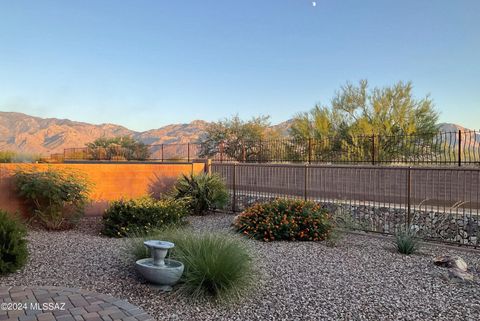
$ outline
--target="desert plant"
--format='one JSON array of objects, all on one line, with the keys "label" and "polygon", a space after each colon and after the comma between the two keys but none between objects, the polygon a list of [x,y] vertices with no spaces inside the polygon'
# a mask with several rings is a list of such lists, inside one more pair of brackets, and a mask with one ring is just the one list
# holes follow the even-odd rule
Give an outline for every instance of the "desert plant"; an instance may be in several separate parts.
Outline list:
[{"label": "desert plant", "polygon": [[175,242],[175,248],[169,252],[170,257],[184,263],[185,269],[180,285],[180,292],[185,294],[194,299],[211,299],[222,302],[227,302],[232,299],[238,299],[247,291],[252,282],[253,266],[251,255],[241,240],[227,234],[195,233],[188,229],[167,229],[158,231],[153,231],[149,235],[128,239],[126,248],[130,258],[139,259],[151,256],[142,244],[145,239],[160,239]]},{"label": "desert plant", "polygon": [[40,155],[24,153],[20,153],[12,151],[0,151],[0,163],[32,163],[37,162],[41,159]]},{"label": "desert plant", "polygon": [[395,243],[396,250],[400,253],[407,255],[408,255],[412,254],[418,250],[418,241],[416,237],[415,232],[409,229],[403,230],[403,229],[396,232],[395,237]]},{"label": "desert plant", "polygon": [[26,230],[22,223],[14,219],[4,211],[0,210],[0,275],[14,272],[20,268],[26,263],[28,255],[26,236]]},{"label": "desert plant", "polygon": [[202,173],[200,174],[187,176],[183,175],[175,184],[172,194],[173,198],[185,201],[193,215],[204,215],[207,211],[224,207],[228,201],[229,196],[225,184],[220,176]]},{"label": "desert plant", "polygon": [[89,159],[100,160],[144,160],[149,158],[150,152],[147,145],[134,139],[129,136],[118,136],[120,137],[107,138],[105,137],[99,138],[92,142],[87,144],[87,151]]},{"label": "desert plant", "polygon": [[157,200],[150,197],[142,197],[142,198],[127,200],[120,200],[112,202],[109,207],[105,212],[103,216],[103,225],[102,234],[113,237],[124,237],[134,233],[144,234],[152,230],[171,225],[183,224],[188,211],[184,202],[180,200],[168,199]]},{"label": "desert plant", "polygon": [[264,203],[258,203],[248,208],[238,216],[234,223],[236,230],[246,235],[253,238],[266,241],[283,240],[318,241],[328,238],[334,225],[329,213],[318,204],[310,201],[278,199],[273,201]]},{"label": "desert plant", "polygon": [[0,151],[0,163],[10,163],[14,161],[16,154],[15,152],[11,151]]},{"label": "desert plant", "polygon": [[29,170],[18,170],[15,174],[15,180],[19,195],[27,200],[33,206],[33,213],[32,217],[35,221],[39,221],[45,228],[53,230],[59,230],[73,227],[77,223],[84,213],[84,208],[88,199],[89,184],[85,177],[75,171],[63,169],[63,170],[49,168],[45,171]]}]

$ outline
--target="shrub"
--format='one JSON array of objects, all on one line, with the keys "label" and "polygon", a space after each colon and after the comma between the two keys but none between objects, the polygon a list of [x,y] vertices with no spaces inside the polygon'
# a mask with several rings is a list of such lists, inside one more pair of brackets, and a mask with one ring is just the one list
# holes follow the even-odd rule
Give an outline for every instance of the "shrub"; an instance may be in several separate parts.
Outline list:
[{"label": "shrub", "polygon": [[136,259],[151,257],[143,245],[143,241],[147,239],[157,239],[169,241],[175,243],[175,247],[169,252],[169,256],[184,263],[185,270],[181,280],[180,291],[185,294],[195,299],[212,299],[225,302],[240,298],[248,289],[252,282],[253,270],[252,259],[247,248],[240,240],[227,234],[195,233],[186,229],[169,229],[161,231],[155,231],[149,235],[128,240],[128,254]]},{"label": "shrub", "polygon": [[266,241],[283,240],[318,241],[328,238],[333,227],[333,223],[330,215],[318,204],[309,201],[277,199],[273,201],[265,203],[258,203],[248,208],[241,214],[237,218],[234,223],[235,228],[246,235],[253,238]]},{"label": "shrub", "polygon": [[408,255],[412,254],[417,251],[418,247],[418,242],[415,236],[414,232],[408,229],[409,230],[402,230],[398,231],[395,235],[395,246],[398,252],[404,254]]},{"label": "shrub", "polygon": [[9,163],[13,162],[16,155],[16,153],[12,151],[0,151],[0,163]]},{"label": "shrub", "polygon": [[20,222],[12,218],[4,211],[0,210],[0,275],[14,272],[25,264],[28,256],[26,236],[26,229]]},{"label": "shrub", "polygon": [[208,211],[224,207],[228,201],[229,196],[224,181],[217,175],[210,175],[202,173],[202,174],[188,176],[184,175],[177,181],[174,187],[173,194],[173,198],[184,200],[187,204],[192,214],[197,215],[203,215]]},{"label": "shrub", "polygon": [[41,159],[40,155],[31,154],[14,152],[15,151],[0,151],[0,163],[31,163],[39,161]]},{"label": "shrub", "polygon": [[186,206],[182,201],[171,199],[156,200],[150,197],[143,197],[138,199],[113,201],[103,215],[103,227],[102,234],[113,237],[124,237],[133,234],[142,234],[150,232],[151,230],[174,224],[182,224],[188,213]]},{"label": "shrub", "polygon": [[84,214],[84,208],[88,199],[89,184],[85,178],[78,173],[71,170],[55,170],[50,167],[47,171],[24,170],[20,170],[15,173],[16,184],[18,189],[19,195],[26,199],[33,208],[33,219],[40,222],[45,228],[53,230],[59,230],[73,227]]}]

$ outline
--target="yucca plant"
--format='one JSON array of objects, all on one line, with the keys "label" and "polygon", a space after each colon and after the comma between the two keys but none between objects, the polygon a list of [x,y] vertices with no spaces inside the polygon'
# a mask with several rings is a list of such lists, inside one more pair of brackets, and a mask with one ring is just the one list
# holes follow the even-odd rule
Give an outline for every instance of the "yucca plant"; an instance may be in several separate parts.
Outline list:
[{"label": "yucca plant", "polygon": [[186,176],[188,175],[183,175],[176,183],[173,190],[172,195],[175,199],[179,199],[185,201],[188,207],[193,215],[205,215],[208,211],[224,207],[228,201],[229,195],[225,184],[220,176],[214,174],[210,175],[202,173],[201,174]]},{"label": "yucca plant", "polygon": [[409,229],[405,230],[402,230],[398,231],[395,235],[395,246],[398,252],[403,254],[408,255],[412,254],[418,250],[418,241],[416,237],[415,232]]}]

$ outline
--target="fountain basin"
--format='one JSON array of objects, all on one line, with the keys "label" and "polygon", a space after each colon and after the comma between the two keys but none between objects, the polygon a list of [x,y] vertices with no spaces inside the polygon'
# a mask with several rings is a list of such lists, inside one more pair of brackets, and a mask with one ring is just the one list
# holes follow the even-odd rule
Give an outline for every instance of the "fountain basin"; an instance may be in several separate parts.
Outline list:
[{"label": "fountain basin", "polygon": [[184,269],[184,265],[180,262],[175,260],[169,259],[164,259],[164,265],[160,266],[154,264],[154,258],[147,258],[136,261],[136,267],[140,274],[148,281],[155,284],[162,285],[173,285],[178,282],[183,273]]}]

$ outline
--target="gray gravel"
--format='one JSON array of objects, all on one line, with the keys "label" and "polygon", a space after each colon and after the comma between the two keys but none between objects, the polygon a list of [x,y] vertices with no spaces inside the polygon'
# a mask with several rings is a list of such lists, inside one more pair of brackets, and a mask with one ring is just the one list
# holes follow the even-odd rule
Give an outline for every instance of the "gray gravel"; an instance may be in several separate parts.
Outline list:
[{"label": "gray gravel", "polygon": [[[476,281],[468,284],[453,282],[443,278],[448,272],[443,268],[435,266],[431,263],[433,256],[445,254],[461,256],[473,270],[478,280],[476,268],[480,268],[480,252],[431,244],[423,246],[420,253],[409,257],[393,252],[390,238],[348,234],[337,247],[331,248],[322,243],[300,242],[283,242],[267,243],[245,240],[255,252],[256,263],[260,272],[256,283],[249,297],[228,307],[190,302],[176,293],[160,293],[143,282],[128,263],[121,257],[119,248],[123,240],[99,237],[99,219],[85,219],[76,230],[64,232],[31,231],[29,235],[31,258],[24,270],[0,279],[1,285],[50,285],[82,288],[112,295],[129,301],[140,306],[159,320],[478,320],[480,313],[480,283]],[[193,227],[204,230],[228,230],[233,215],[216,214],[211,216],[192,218]]]}]

